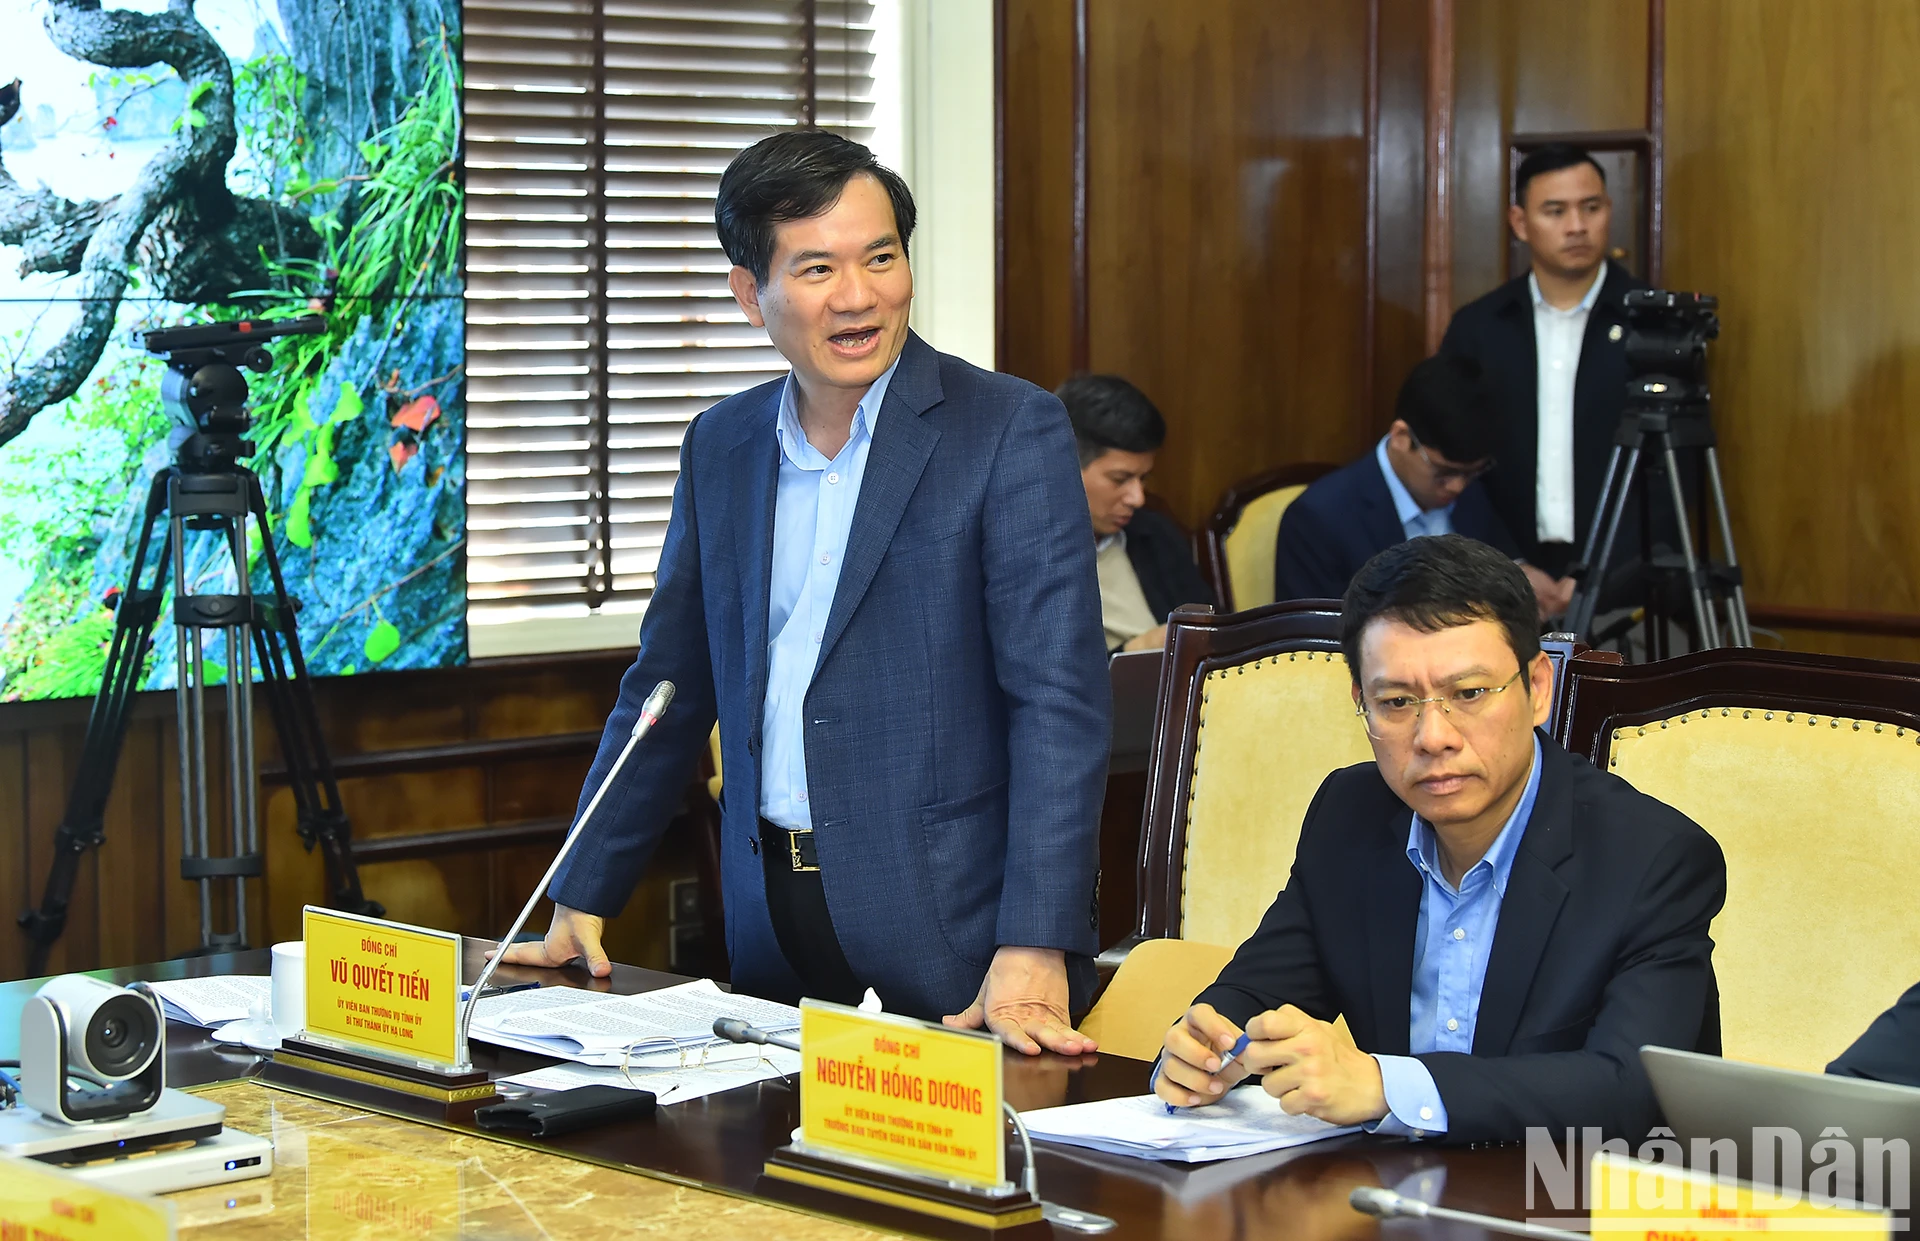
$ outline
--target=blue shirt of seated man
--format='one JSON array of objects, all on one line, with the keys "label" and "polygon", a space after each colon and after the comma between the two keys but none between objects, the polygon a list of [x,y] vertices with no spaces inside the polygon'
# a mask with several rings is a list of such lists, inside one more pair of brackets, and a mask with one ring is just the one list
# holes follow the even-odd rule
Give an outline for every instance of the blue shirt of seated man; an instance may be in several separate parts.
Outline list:
[{"label": "blue shirt of seated man", "polygon": [[1456,888],[1443,876],[1434,828],[1415,814],[1408,837],[1407,856],[1422,878],[1422,891],[1414,944],[1414,967],[1410,1003],[1410,1056],[1378,1055],[1389,1116],[1368,1126],[1370,1131],[1418,1138],[1447,1131],[1447,1112],[1429,1069],[1413,1055],[1444,1051],[1471,1053],[1489,955],[1517,850],[1538,798],[1542,767],[1540,742],[1535,738],[1532,768],[1524,794],[1485,856],[1467,871]]}]

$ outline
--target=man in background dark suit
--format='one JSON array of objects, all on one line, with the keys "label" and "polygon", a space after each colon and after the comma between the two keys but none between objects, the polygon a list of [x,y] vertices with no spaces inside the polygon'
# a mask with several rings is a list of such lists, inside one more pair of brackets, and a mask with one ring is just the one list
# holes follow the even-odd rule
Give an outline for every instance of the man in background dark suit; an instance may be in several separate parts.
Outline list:
[{"label": "man in background dark suit", "polygon": [[1395,421],[1369,454],[1314,482],[1283,512],[1276,545],[1275,599],[1340,599],[1356,572],[1379,551],[1409,538],[1454,532],[1483,541],[1514,557],[1516,544],[1495,513],[1479,479],[1494,468],[1495,421],[1476,366],[1459,358],[1435,357],[1416,364],[1397,395]]},{"label": "man in background dark suit", "polygon": [[1902,1085],[1920,1087],[1920,983],[1904,992],[1894,1006],[1879,1016],[1853,1044],[1825,1069],[1827,1073],[1868,1079]]},{"label": "man in background dark suit", "polygon": [[1119,376],[1098,374],[1074,376],[1055,390],[1073,424],[1094,536],[1106,643],[1110,651],[1158,649],[1165,643],[1165,623],[1172,609],[1186,603],[1215,604],[1214,595],[1197,569],[1188,536],[1168,515],[1145,507],[1144,483],[1167,436],[1163,416],[1143,392]]},{"label": "man in background dark suit", "polygon": [[1097,921],[1098,820],[1109,750],[1110,691],[1100,639],[1092,544],[1067,417],[1051,393],[938,352],[910,331],[912,195],[865,147],[822,130],[786,130],[748,147],[721,177],[715,211],[735,300],[793,367],[790,375],[729,397],[698,416],[685,436],[671,515],[638,645],[584,788],[583,807],[613,765],[655,683],[674,681],[679,697],[606,792],[600,814],[551,884],[554,915],[545,942],[510,948],[512,963],[558,966],[578,958],[603,975],[602,921],[620,910],[668,824],[718,717],[724,776],[720,860],[733,986],[788,1003],[805,996],[856,1004],[871,986],[889,1010],[990,1031],[1023,1052],[1092,1050],[1068,1018],[1090,996]]},{"label": "man in background dark suit", "polygon": [[[1256,931],[1167,1037],[1154,1089],[1175,1106],[1206,1104],[1249,1073],[1290,1112],[1393,1134],[1460,1142],[1522,1140],[1528,1128],[1599,1128],[1609,1134],[1641,1139],[1660,1115],[1637,1052],[1644,1043],[1718,1053],[1719,1033],[1709,925],[1725,899],[1725,863],[1716,842],[1685,816],[1565,751],[1539,730],[1549,715],[1553,673],[1536,639],[1534,595],[1515,564],[1487,546],[1455,535],[1409,540],[1382,553],[1358,574],[1343,603],[1342,643],[1376,762],[1331,774],[1308,810],[1290,878]],[[1231,1066],[1221,1061],[1243,1030],[1252,1043]],[[1350,1043],[1330,1022],[1345,1016]]]},{"label": "man in background dark suit", "polygon": [[[1591,527],[1626,393],[1624,294],[1646,285],[1607,257],[1611,206],[1602,169],[1584,149],[1554,143],[1529,154],[1517,171],[1508,224],[1531,255],[1530,271],[1459,309],[1450,322],[1440,351],[1476,361],[1487,379],[1502,428],[1492,450],[1503,468],[1487,479],[1488,497],[1519,545],[1529,578],[1557,616],[1571,598],[1573,582],[1564,576]],[[1639,557],[1637,506],[1630,506],[1619,544],[1622,561]]]}]

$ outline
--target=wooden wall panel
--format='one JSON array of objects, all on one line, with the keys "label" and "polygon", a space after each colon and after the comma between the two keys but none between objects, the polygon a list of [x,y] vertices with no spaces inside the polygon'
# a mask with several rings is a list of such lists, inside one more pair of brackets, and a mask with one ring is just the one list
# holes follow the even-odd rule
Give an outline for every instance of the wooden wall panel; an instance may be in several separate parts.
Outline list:
[{"label": "wooden wall panel", "polygon": [[27,736],[26,732],[0,733],[0,978],[18,977],[18,959],[23,935],[5,925],[35,898],[38,889],[32,888],[26,849],[28,813],[27,798]]},{"label": "wooden wall panel", "polygon": [[1185,522],[1197,525],[1229,483],[1266,467],[1302,459],[1347,460],[1363,448],[1371,420],[1360,407],[1364,361],[1366,153],[1363,129],[1367,7],[1292,0],[1223,0],[1204,6],[1169,6],[1154,0],[1103,0],[1091,7],[1089,82],[1089,289],[1092,369],[1122,373],[1149,394],[1168,417],[1169,439],[1159,458],[1153,485]]},{"label": "wooden wall panel", "polygon": [[1072,251],[1074,0],[1000,0],[1003,94],[999,148],[1002,181],[1001,262],[998,368],[1052,390],[1071,373]]},{"label": "wooden wall panel", "polygon": [[[1647,0],[1618,0],[1604,4],[1541,4],[1518,0],[1456,0],[1455,175],[1453,294],[1456,306],[1472,300],[1505,280],[1508,139],[1512,133],[1641,129],[1646,125]],[[1615,229],[1617,245],[1628,236],[1623,222]]]},{"label": "wooden wall panel", "polygon": [[[1805,0],[1689,0],[1669,8],[1667,264],[1671,286],[1719,294],[1725,327],[1714,357],[1716,412],[1739,545],[1756,601],[1853,611],[1920,613],[1920,280],[1920,236],[1912,225],[1914,191],[1920,192],[1920,98],[1913,93],[1913,66],[1920,61],[1920,9],[1907,0],[1853,0],[1841,6]],[[1897,640],[1844,639],[1858,653],[1895,653]]]},{"label": "wooden wall panel", "polygon": [[1391,422],[1398,390],[1413,365],[1425,356],[1422,253],[1425,183],[1424,122],[1427,0],[1380,0],[1378,66],[1377,175],[1375,352],[1371,422],[1364,430],[1367,439],[1382,433]]},{"label": "wooden wall panel", "polygon": [[[170,692],[139,697],[106,814],[106,846],[83,859],[67,932],[50,959],[55,972],[153,960],[188,952],[199,942],[196,886],[179,879],[178,767]],[[334,757],[473,741],[598,731],[614,700],[627,656],[616,654],[497,662],[465,669],[325,679],[315,686],[320,712]],[[357,839],[376,839],[432,830],[571,818],[589,762],[585,755],[341,779],[342,792]],[[55,829],[64,808],[89,705],[76,701],[0,705],[0,915],[7,923],[40,897]],[[501,934],[552,857],[551,845],[521,845],[432,858],[369,863],[362,867],[363,885],[395,918],[477,934]],[[300,906],[325,899],[322,859],[300,846],[290,791],[269,783],[260,796],[268,881],[250,885],[250,940],[257,945],[298,936]],[[690,829],[670,834],[624,914],[608,924],[608,946],[618,959],[665,968],[670,884],[697,875],[697,840]],[[27,960],[24,934],[0,927],[0,978],[21,977]],[[260,762],[277,762],[276,740],[263,703],[257,713]],[[216,821],[224,812],[224,787],[217,760],[211,774]],[[227,910],[219,908],[215,926],[228,926]]]}]

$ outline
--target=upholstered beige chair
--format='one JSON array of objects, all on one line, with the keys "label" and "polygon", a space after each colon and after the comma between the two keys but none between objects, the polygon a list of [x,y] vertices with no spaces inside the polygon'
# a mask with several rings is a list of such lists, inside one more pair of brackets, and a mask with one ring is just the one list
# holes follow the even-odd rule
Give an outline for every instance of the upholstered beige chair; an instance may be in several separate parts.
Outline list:
[{"label": "upholstered beige chair", "polygon": [[1137,943],[1078,1028],[1098,1043],[1101,1052],[1148,1061],[1158,1056],[1167,1031],[1184,1013],[1197,993],[1212,983],[1231,958],[1234,949],[1196,940],[1152,939]]},{"label": "upholstered beige chair", "polygon": [[1602,665],[1580,656],[1569,663],[1567,728],[1570,744],[1649,794],[1685,812],[1715,837],[1727,858],[1728,901],[1712,927],[1725,1055],[1806,1070],[1820,1070],[1920,976],[1920,848],[1920,666],[1761,651],[1716,651],[1638,666]]},{"label": "upholstered beige chair", "polygon": [[1336,467],[1322,463],[1302,463],[1271,470],[1236,483],[1224,493],[1202,533],[1202,570],[1212,581],[1223,611],[1246,610],[1274,602],[1274,568],[1279,524],[1287,506],[1303,492],[1307,485]]},{"label": "upholstered beige chair", "polygon": [[1288,877],[1305,809],[1326,775],[1341,767],[1370,760],[1372,754],[1351,702],[1349,673],[1338,650],[1338,612],[1329,601],[1295,601],[1222,616],[1195,609],[1177,609],[1169,625],[1167,665],[1158,710],[1141,871],[1141,935],[1237,945],[1250,934]]}]

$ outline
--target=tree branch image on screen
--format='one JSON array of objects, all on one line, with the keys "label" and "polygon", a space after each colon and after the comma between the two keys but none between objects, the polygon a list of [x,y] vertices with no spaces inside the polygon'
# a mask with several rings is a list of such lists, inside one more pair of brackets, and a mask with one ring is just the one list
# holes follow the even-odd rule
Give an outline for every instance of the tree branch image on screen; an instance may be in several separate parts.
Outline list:
[{"label": "tree branch image on screen", "polygon": [[[40,0],[0,6],[0,84],[0,151],[0,701],[88,695],[97,690],[154,474],[165,471],[185,433],[160,400],[165,363],[132,343],[133,331],[177,324],[322,314],[325,332],[270,340],[273,368],[250,374],[253,455],[241,461],[258,473],[309,667],[318,676],[448,665],[465,661],[465,411],[459,0],[202,0],[191,6],[147,0]],[[233,561],[213,533],[187,535],[185,585],[196,595],[235,592]],[[170,688],[177,678],[169,583],[142,688]],[[204,651],[209,681],[223,680],[229,654],[216,634]],[[256,535],[247,570],[255,593],[271,589]]]}]

